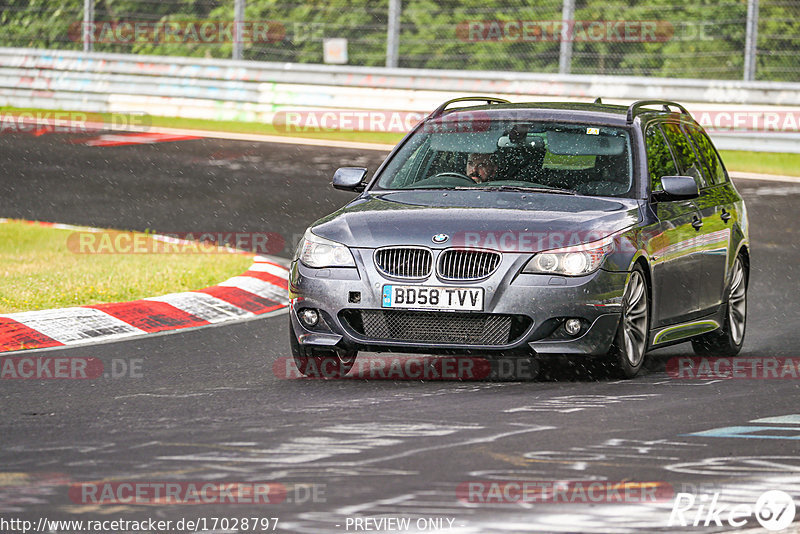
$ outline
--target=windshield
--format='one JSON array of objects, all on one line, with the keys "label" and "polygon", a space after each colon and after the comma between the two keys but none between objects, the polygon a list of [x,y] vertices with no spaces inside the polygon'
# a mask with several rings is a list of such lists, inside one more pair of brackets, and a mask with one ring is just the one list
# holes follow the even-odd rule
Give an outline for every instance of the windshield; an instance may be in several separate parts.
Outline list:
[{"label": "windshield", "polygon": [[408,140],[383,171],[373,190],[441,189],[536,190],[599,196],[624,196],[632,189],[632,166],[629,134],[627,129],[587,124],[500,120],[473,121],[467,129],[461,124],[448,125],[446,121],[439,121],[435,127],[424,126]]}]

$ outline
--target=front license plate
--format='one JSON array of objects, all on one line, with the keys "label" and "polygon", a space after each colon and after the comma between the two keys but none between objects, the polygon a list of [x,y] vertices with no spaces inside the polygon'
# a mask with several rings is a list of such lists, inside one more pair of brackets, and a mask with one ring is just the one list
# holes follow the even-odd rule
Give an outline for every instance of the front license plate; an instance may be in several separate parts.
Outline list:
[{"label": "front license plate", "polygon": [[463,311],[483,311],[483,288],[465,288],[418,286],[383,285],[383,293],[382,306],[390,308],[406,308]]}]

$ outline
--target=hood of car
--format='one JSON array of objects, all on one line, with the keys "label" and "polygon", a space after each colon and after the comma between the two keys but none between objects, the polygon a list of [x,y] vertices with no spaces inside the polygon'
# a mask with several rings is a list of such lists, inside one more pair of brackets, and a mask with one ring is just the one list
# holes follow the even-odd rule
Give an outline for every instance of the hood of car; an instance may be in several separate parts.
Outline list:
[{"label": "hood of car", "polygon": [[616,199],[556,194],[485,191],[399,191],[361,197],[312,225],[313,234],[356,248],[374,248],[396,245],[410,245],[440,248],[464,246],[500,250],[523,250],[533,252],[594,241],[634,225],[640,220],[639,203],[633,199]]}]

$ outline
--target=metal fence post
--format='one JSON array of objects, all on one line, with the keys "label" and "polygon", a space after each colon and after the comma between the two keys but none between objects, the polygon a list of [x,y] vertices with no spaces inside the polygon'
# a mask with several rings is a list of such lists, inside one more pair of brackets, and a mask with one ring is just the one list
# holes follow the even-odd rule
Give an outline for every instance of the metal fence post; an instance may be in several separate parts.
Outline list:
[{"label": "metal fence post", "polygon": [[84,0],[83,17],[83,29],[82,33],[83,43],[83,52],[92,52],[93,48],[94,28],[93,30],[94,20],[94,0]]},{"label": "metal fence post", "polygon": [[387,40],[386,67],[391,68],[396,68],[398,64],[399,37],[401,8],[401,0],[389,0],[389,6],[387,30]]},{"label": "metal fence post", "polygon": [[246,0],[235,0],[234,5],[234,23],[232,59],[237,60],[242,60],[242,29],[243,25]]},{"label": "metal fence post", "polygon": [[759,16],[759,0],[748,0],[747,18],[746,27],[746,39],[744,61],[744,81],[755,81],[757,51],[758,22]]},{"label": "metal fence post", "polygon": [[575,0],[564,0],[562,10],[562,25],[560,35],[559,74],[569,74],[571,69],[571,62],[573,45],[572,40],[573,32],[570,30],[575,26],[573,21],[575,5]]}]

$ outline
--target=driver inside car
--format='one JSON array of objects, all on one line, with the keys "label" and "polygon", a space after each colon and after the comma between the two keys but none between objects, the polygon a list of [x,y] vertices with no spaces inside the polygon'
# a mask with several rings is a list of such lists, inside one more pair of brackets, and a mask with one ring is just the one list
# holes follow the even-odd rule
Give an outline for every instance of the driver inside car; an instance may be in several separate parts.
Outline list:
[{"label": "driver inside car", "polygon": [[498,168],[496,155],[487,153],[473,153],[468,156],[465,174],[470,178],[477,183],[484,183],[494,178]]}]

